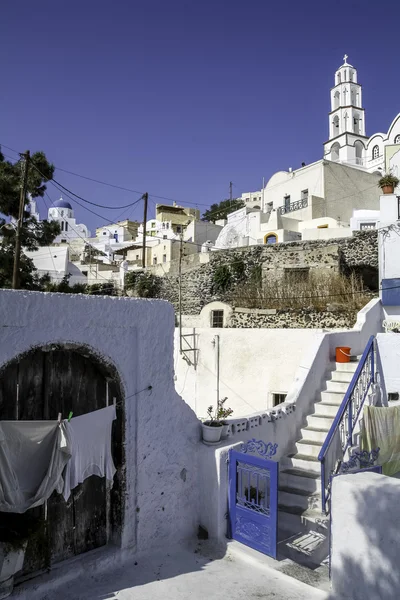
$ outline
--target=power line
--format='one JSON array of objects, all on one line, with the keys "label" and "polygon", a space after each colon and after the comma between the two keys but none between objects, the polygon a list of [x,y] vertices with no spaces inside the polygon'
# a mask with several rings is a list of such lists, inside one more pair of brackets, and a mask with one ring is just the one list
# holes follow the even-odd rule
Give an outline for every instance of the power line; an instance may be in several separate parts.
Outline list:
[{"label": "power line", "polygon": [[132,207],[137,204],[142,200],[143,196],[134,202],[126,205],[120,206],[107,206],[92,202],[73,192],[64,186],[53,178],[52,181],[60,187],[65,191],[71,194],[82,201],[92,205],[98,207],[111,210],[115,210],[126,209]]}]

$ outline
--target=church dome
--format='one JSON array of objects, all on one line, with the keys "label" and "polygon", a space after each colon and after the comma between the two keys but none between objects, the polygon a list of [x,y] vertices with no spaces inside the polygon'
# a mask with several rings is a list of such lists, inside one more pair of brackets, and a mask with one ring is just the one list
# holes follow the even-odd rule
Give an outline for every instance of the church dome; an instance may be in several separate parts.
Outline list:
[{"label": "church dome", "polygon": [[59,208],[64,208],[72,210],[72,207],[70,203],[66,201],[62,198],[58,199],[60,200],[55,201],[52,205],[52,207]]}]

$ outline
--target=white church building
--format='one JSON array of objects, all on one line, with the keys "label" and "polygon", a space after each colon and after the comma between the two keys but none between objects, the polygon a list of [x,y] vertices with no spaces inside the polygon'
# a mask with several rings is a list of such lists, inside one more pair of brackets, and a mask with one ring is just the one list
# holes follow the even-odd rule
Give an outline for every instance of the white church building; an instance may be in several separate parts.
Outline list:
[{"label": "white church building", "polygon": [[262,190],[243,194],[241,198],[246,206],[230,215],[215,245],[216,249],[251,245],[292,241],[298,239],[324,239],[351,236],[354,229],[370,228],[378,210],[380,193],[377,183],[384,172],[389,170],[398,176],[400,172],[400,114],[394,119],[387,134],[377,133],[370,137],[366,137],[365,111],[362,105],[362,89],[358,81],[357,70],[348,63],[346,54],[343,65],[335,72],[334,85],[330,92],[331,108],[329,115],[329,139],[324,145],[324,158],[308,165],[303,164],[299,169],[275,172]]},{"label": "white church building", "polygon": [[81,238],[85,239],[90,237],[90,232],[85,224],[78,224],[74,216],[74,212],[70,203],[61,197],[61,198],[53,203],[48,210],[48,221],[56,221],[59,223],[61,232],[55,239],[53,243],[55,244],[60,243],[67,243],[72,240],[77,238]]}]

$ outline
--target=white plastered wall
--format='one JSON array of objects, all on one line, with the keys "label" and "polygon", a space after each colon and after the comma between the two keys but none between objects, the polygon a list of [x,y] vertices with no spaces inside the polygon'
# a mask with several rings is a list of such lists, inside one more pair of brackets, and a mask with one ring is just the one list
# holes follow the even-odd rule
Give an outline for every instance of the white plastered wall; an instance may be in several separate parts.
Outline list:
[{"label": "white plastered wall", "polygon": [[[119,374],[125,399],[125,416],[124,431],[126,462],[126,484],[121,547],[140,551],[179,541],[195,534],[198,521],[197,467],[200,430],[198,421],[189,407],[175,392],[173,378],[173,345],[174,313],[172,305],[164,301],[62,294],[47,294],[35,292],[0,290],[0,367],[31,348],[56,343],[66,343],[89,349],[105,362],[114,365]],[[152,392],[139,392],[152,385]]]}]

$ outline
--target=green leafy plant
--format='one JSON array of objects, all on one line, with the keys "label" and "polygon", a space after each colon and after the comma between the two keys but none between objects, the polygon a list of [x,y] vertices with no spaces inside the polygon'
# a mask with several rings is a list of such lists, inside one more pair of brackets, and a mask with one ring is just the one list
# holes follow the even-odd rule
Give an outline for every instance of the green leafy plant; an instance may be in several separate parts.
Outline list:
[{"label": "green leafy plant", "polygon": [[236,280],[237,281],[241,281],[244,279],[246,270],[246,266],[244,261],[242,260],[234,260],[230,265],[231,271],[233,276]]},{"label": "green leafy plant", "polygon": [[230,270],[227,265],[219,265],[216,269],[213,275],[213,289],[214,293],[217,292],[225,292],[231,287],[232,279],[232,275]]},{"label": "green leafy plant", "polygon": [[392,186],[395,188],[399,183],[399,179],[390,172],[384,175],[380,178],[378,182],[378,186],[382,189],[387,186]]},{"label": "green leafy plant", "polygon": [[210,405],[207,410],[208,419],[206,422],[207,425],[217,427],[224,425],[224,420],[233,414],[233,409],[229,408],[225,408],[225,404],[228,398],[226,397],[219,401],[216,408]]},{"label": "green leafy plant", "polygon": [[244,200],[237,198],[232,200],[228,199],[222,201],[218,204],[212,204],[210,208],[203,213],[202,220],[205,221],[214,222],[221,219],[226,219],[229,214],[245,206]]}]

